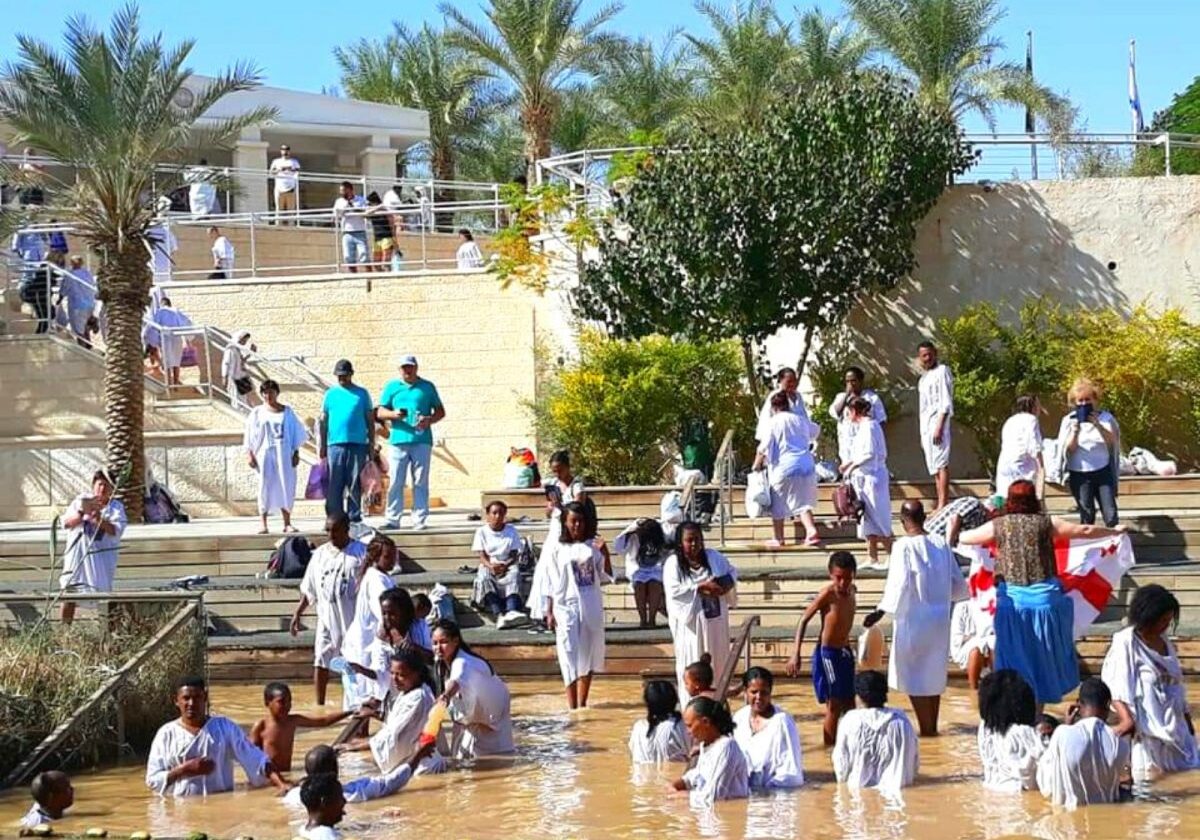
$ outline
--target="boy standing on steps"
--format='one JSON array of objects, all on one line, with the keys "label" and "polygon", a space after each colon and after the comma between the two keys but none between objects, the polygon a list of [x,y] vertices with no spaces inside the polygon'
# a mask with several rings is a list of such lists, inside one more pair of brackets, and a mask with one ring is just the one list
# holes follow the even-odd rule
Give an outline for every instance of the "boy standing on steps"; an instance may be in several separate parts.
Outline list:
[{"label": "boy standing on steps", "polygon": [[833,746],[836,740],[839,718],[854,707],[855,657],[850,644],[850,632],[855,621],[857,589],[855,585],[856,561],[849,551],[837,551],[830,555],[828,569],[831,582],[818,594],[801,619],[795,638],[793,655],[786,666],[786,673],[793,678],[799,674],[801,667],[801,647],[808,623],[819,612],[821,616],[820,643],[812,658],[812,678],[817,701],[826,705],[823,732],[825,746]]}]

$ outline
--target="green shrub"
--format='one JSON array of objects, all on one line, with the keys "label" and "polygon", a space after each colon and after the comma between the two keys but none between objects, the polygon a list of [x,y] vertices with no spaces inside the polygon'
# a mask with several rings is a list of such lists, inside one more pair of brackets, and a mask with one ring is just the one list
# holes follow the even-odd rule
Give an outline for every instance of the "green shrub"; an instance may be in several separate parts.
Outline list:
[{"label": "green shrub", "polygon": [[743,447],[751,444],[756,407],[743,383],[741,351],[735,342],[695,343],[654,336],[634,341],[609,339],[594,330],[580,336],[580,359],[544,382],[538,400],[531,405],[543,455],[551,448],[569,448],[576,471],[595,484],[654,484],[660,482],[662,467],[680,451],[686,430],[698,421],[709,426],[714,449],[729,429],[735,429],[735,441]]}]

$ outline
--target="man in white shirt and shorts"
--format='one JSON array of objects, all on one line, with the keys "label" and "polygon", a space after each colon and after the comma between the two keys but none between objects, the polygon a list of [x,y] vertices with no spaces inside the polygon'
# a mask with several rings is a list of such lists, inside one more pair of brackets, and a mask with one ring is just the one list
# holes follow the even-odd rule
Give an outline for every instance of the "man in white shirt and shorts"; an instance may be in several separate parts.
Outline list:
[{"label": "man in white shirt and shorts", "polygon": [[295,216],[298,210],[299,161],[291,155],[289,146],[285,144],[280,146],[280,156],[271,162],[269,171],[274,180],[274,193],[277,224],[286,224],[284,214]]}]

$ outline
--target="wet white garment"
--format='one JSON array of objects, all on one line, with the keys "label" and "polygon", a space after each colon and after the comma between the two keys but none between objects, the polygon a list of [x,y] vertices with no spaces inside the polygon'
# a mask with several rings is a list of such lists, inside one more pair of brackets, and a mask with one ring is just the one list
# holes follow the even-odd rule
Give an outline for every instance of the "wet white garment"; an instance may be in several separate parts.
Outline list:
[{"label": "wet white garment", "polygon": [[[770,424],[774,411],[770,402],[779,389],[777,389],[768,394],[759,412],[756,426],[755,439],[761,443],[766,441],[770,432]],[[815,439],[820,428],[811,422],[802,398],[798,391],[789,394],[790,411],[797,415],[807,422],[811,437]]]},{"label": "wet white garment", "polygon": [[346,634],[341,652],[347,661],[365,667],[370,667],[368,651],[377,639],[377,635],[382,623],[382,608],[380,602],[380,595],[396,586],[395,582],[391,576],[374,567],[368,567],[359,581],[356,596],[354,615]]},{"label": "wet white garment", "polygon": [[917,735],[906,715],[897,708],[856,708],[844,714],[838,725],[837,737],[832,756],[833,766],[837,780],[854,788],[877,788],[887,793],[898,793],[900,789],[913,784],[919,764]]},{"label": "wet white garment", "polygon": [[[406,763],[389,772],[378,776],[365,776],[341,782],[346,803],[359,803],[392,795],[404,787],[411,779],[414,774],[411,767]],[[304,808],[300,795],[301,785],[297,784],[284,795],[282,801],[285,806],[300,809]]]},{"label": "wet white garment", "polygon": [[966,600],[969,594],[967,583],[952,551],[942,538],[932,534],[899,537],[893,545],[884,592],[878,608],[892,615],[894,623],[891,654],[889,658],[889,688],[919,697],[938,696],[945,691],[947,680],[947,662],[950,650],[951,615],[954,602]]},{"label": "wet white garment", "polygon": [[35,801],[26,813],[21,819],[20,824],[23,828],[32,828],[53,822],[53,818],[43,810],[41,806]]},{"label": "wet white garment", "polygon": [[735,727],[734,738],[746,758],[750,772],[750,786],[755,789],[781,789],[801,787],[804,783],[802,753],[799,735],[794,720],[790,714],[775,705],[774,713],[759,732],[753,732],[751,726],[751,706],[745,705],[733,717]]},{"label": "wet white garment", "polygon": [[643,718],[636,721],[631,729],[628,746],[634,764],[657,764],[667,762],[684,762],[688,760],[692,744],[691,736],[681,718],[672,717],[658,723],[649,735],[649,721]]},{"label": "wet white garment", "polygon": [[695,767],[682,775],[689,789],[689,799],[692,806],[702,808],[711,806],[715,801],[749,797],[749,767],[742,751],[732,736],[721,736],[710,744],[701,746],[699,756]]},{"label": "wet white garment", "polygon": [[1037,415],[1026,412],[1021,412],[1008,417],[1001,430],[1001,446],[996,468],[996,495],[1007,498],[1009,485],[1018,480],[1035,481],[1038,467],[1038,456],[1042,453],[1043,437]]},{"label": "wet white garment", "polygon": [[341,835],[336,828],[328,826],[316,826],[310,827],[306,826],[300,829],[298,836],[304,840],[340,840]]},{"label": "wet white garment", "polygon": [[1101,677],[1112,693],[1112,699],[1126,704],[1137,721],[1132,747],[1131,765],[1135,781],[1151,780],[1162,774],[1200,767],[1200,757],[1195,736],[1189,731],[1187,716],[1189,708],[1183,673],[1173,644],[1166,638],[1167,655],[1163,656],[1145,644],[1132,626],[1115,633],[1103,664]]},{"label": "wet white garment", "polygon": [[452,758],[467,759],[487,755],[507,754],[514,752],[509,689],[505,682],[494,674],[486,661],[460,649],[451,664],[449,679],[457,683],[458,691],[449,704],[452,727],[448,750],[443,751]]},{"label": "wet white garment", "polygon": [[983,787],[999,792],[1018,793],[1024,790],[1037,790],[1037,778],[1038,762],[1045,749],[1041,737],[1033,726],[1022,724],[1014,724],[1004,733],[987,729],[981,721],[977,734],[977,741],[983,773]]},{"label": "wet white garment", "polygon": [[978,626],[976,618],[976,610],[968,599],[954,604],[951,619],[950,648],[950,659],[963,669],[967,667],[971,651],[978,650],[986,656],[995,648],[995,635],[990,626],[985,633]]},{"label": "wet white garment", "polygon": [[353,621],[357,595],[356,584],[358,569],[365,557],[366,547],[363,543],[351,540],[344,549],[339,549],[330,542],[320,545],[313,554],[300,585],[300,591],[314,607],[317,615],[316,636],[314,644],[315,665],[326,668],[341,652],[347,629]]},{"label": "wet white garment", "polygon": [[1044,796],[1057,805],[1073,809],[1081,805],[1115,802],[1119,797],[1120,775],[1130,757],[1128,740],[1116,736],[1113,731],[1104,721],[1097,718],[1086,718],[1075,724],[1058,726],[1039,762],[1037,777],[1038,786]]},{"label": "wet white garment", "polygon": [[[531,619],[538,620],[544,618],[546,602],[550,596],[548,590],[548,577],[550,570],[548,561],[562,533],[562,514],[561,507],[556,507],[551,512],[546,536],[533,575],[527,604]],[[585,493],[583,482],[577,478],[567,485],[555,478],[551,478],[543,483],[543,488],[556,487],[560,495],[562,506],[577,500]]]},{"label": "wet white garment", "polygon": [[[846,407],[851,395],[843,391],[836,396],[830,405],[829,414],[838,424],[837,428],[839,463],[845,463],[851,460],[850,454],[853,437],[859,428],[851,418],[851,414]],[[871,404],[870,418],[881,425],[887,422],[888,416],[882,400],[874,390],[868,388],[862,390],[859,395]]]},{"label": "wet white garment", "polygon": [[[60,577],[60,586],[79,592],[111,592],[118,562],[120,542],[128,521],[125,509],[120,501],[112,498],[99,514],[99,518],[111,523],[116,527],[113,535],[98,531],[92,521],[85,521],[76,527],[67,529],[66,544],[63,555],[63,571]],[[68,508],[64,518],[77,515],[81,512],[84,500],[93,496],[89,493],[77,496]]]},{"label": "wet white garment", "polygon": [[663,579],[668,621],[673,641],[676,670],[681,706],[685,706],[690,699],[684,687],[683,675],[688,666],[698,661],[704,653],[709,653],[714,674],[720,674],[730,653],[729,609],[736,604],[736,587],[720,598],[703,597],[696,587],[709,580],[730,575],[736,583],[737,572],[724,555],[712,549],[705,549],[710,570],[681,570],[679,560],[673,557],[665,562]]},{"label": "wet white garment", "polygon": [[[951,438],[951,418],[953,414],[953,382],[951,372],[946,365],[940,364],[922,375],[918,383],[919,405],[919,424],[921,445],[926,459],[926,465],[930,475],[949,465]],[[939,416],[944,413],[946,417],[940,443],[933,443],[933,433]]]},{"label": "wet white garment", "polygon": [[[407,764],[419,749],[418,740],[436,700],[428,685],[422,685],[402,694],[395,694],[388,708],[384,726],[369,739],[370,752],[382,773],[390,773]],[[440,772],[444,769],[444,760],[436,752],[419,763],[417,774]]]},{"label": "wet white garment", "polygon": [[307,430],[289,405],[278,412],[263,404],[252,409],[246,421],[243,444],[245,450],[255,456],[259,483],[258,506],[259,513],[273,513],[283,510],[291,511],[295,503],[297,478],[292,456],[309,440]]},{"label": "wet white garment", "polygon": [[852,441],[849,463],[855,465],[850,474],[851,483],[863,505],[863,515],[857,527],[857,534],[860,539],[865,539],[869,536],[892,537],[892,518],[886,444],[881,427],[873,420],[865,419],[853,423],[857,428]]},{"label": "wet white garment", "polygon": [[[150,749],[145,779],[147,786],[160,795],[189,796],[214,794],[232,790],[234,786],[234,762],[242,767],[252,788],[261,786],[267,782],[265,773],[268,762],[266,754],[252,744],[242,729],[230,719],[222,716],[211,716],[194,736],[178,719],[163,725],[157,732]],[[167,777],[170,771],[192,758],[210,758],[215,764],[209,775],[182,778],[169,785]]]},{"label": "wet white garment", "polygon": [[603,555],[589,542],[558,543],[551,557],[548,590],[555,620],[556,650],[564,685],[570,685],[582,677],[603,671],[605,660],[604,608],[601,585],[612,580],[605,571]]}]

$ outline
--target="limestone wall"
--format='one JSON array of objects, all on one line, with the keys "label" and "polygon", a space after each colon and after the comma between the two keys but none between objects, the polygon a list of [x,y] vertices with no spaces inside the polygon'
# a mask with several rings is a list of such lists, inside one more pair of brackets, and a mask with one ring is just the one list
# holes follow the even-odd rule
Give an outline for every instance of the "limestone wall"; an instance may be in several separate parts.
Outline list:
[{"label": "limestone wall", "polygon": [[[432,492],[452,505],[477,505],[479,489],[497,485],[510,446],[533,446],[529,418],[521,403],[534,397],[534,342],[545,300],[516,287],[503,292],[493,276],[482,273],[376,278],[357,277],[341,279],[173,284],[172,300],[197,322],[232,330],[249,329],[261,353],[268,355],[300,355],[332,380],[332,367],[339,358],[350,358],[356,367],[356,380],[377,397],[387,381],[398,376],[397,357],[410,351],[419,357],[422,375],[436,384],[447,408],[447,418],[436,426]],[[286,397],[305,418],[318,415],[319,397],[316,393],[289,393]]]}]

